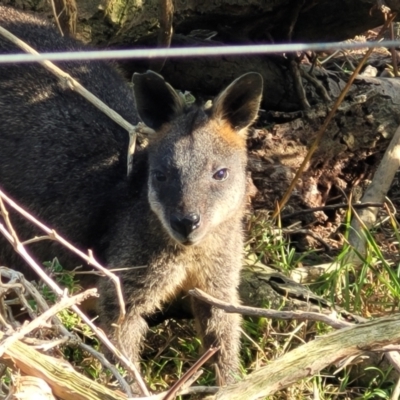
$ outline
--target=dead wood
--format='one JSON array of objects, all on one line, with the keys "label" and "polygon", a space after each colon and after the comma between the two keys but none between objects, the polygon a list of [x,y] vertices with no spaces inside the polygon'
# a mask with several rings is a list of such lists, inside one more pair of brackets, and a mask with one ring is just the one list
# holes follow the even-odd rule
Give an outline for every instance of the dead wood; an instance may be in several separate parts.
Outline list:
[{"label": "dead wood", "polygon": [[[396,172],[400,166],[400,127],[398,127],[395,134],[392,139],[370,184],[364,194],[361,200],[363,202],[379,202],[384,201],[386,195],[393,181]],[[355,251],[350,252],[347,261],[359,266],[363,260],[359,258],[365,256],[367,239],[366,240],[365,230],[369,230],[375,223],[377,215],[377,208],[367,208],[357,211],[357,215],[353,217],[349,238],[349,242]]]},{"label": "dead wood", "polygon": [[0,342],[0,357],[4,354],[11,345],[16,341],[23,338],[26,335],[35,329],[46,324],[48,319],[54,316],[61,311],[66,308],[72,307],[74,305],[82,303],[86,298],[93,296],[98,296],[97,289],[89,289],[89,290],[71,297],[64,296],[61,300],[46,311],[41,315],[29,323],[23,326],[20,330],[9,337]]},{"label": "dead wood", "polygon": [[13,380],[13,384],[10,393],[9,400],[29,400],[33,399],[38,400],[56,400],[52,393],[51,389],[47,383],[43,380],[39,378],[31,376],[25,376],[17,375]]},{"label": "dead wood", "polygon": [[[114,274],[107,270],[96,261],[90,251],[88,256],[79,250],[55,232],[40,222],[0,191],[0,208],[1,214],[5,221],[5,226],[0,223],[0,231],[13,246],[16,251],[50,287],[59,296],[63,296],[63,291],[43,270],[29,254],[22,243],[20,242],[8,216],[8,212],[5,207],[3,201],[47,233],[51,239],[56,240],[63,245],[83,258],[87,260],[89,264],[94,266],[116,282],[117,296],[122,298],[120,299],[121,314],[124,310],[124,303],[118,277]],[[148,395],[149,393],[147,388],[136,366],[126,357],[121,353],[101,329],[97,328],[93,321],[89,318],[74,304],[71,308],[92,330],[96,335],[118,359],[120,359],[124,364],[133,374],[143,394]]]},{"label": "dead wood", "polygon": [[[273,217],[275,218],[280,212],[286,204],[293,191],[293,190],[306,168],[316,150],[317,150],[329,124],[330,124],[336,113],[350,89],[352,84],[359,73],[365,62],[373,51],[371,47],[365,54],[349,78],[339,96],[330,108],[329,112],[320,128],[318,130],[312,143],[307,152],[307,153],[295,174],[293,179],[274,212]],[[385,23],[376,39],[378,41],[381,39],[387,28],[397,14],[391,14]],[[311,108],[304,103],[307,109]]]},{"label": "dead wood", "polygon": [[[1,359],[1,361],[14,370],[19,370],[28,375],[40,378],[46,381],[56,396],[64,400],[96,400],[100,399],[109,400],[126,400],[128,397],[117,391],[113,391],[76,372],[69,363],[61,360],[41,353],[29,346],[17,340],[7,348]],[[0,340],[5,339],[5,334],[0,331]]]},{"label": "dead wood", "polygon": [[[174,6],[172,0],[159,0],[159,15],[160,26],[158,36],[158,47],[163,47],[167,48],[170,47],[173,31],[173,18]],[[159,72],[162,70],[166,60],[165,58],[161,59],[157,59],[151,60],[150,64],[150,68],[154,71]]]},{"label": "dead wood", "polygon": [[333,312],[329,316],[322,313],[307,311],[286,311],[252,307],[246,306],[242,306],[233,305],[221,300],[214,298],[203,291],[196,288],[189,291],[190,295],[210,304],[218,308],[220,308],[229,313],[236,313],[244,315],[270,318],[272,319],[285,320],[316,321],[322,322],[335,328],[339,329],[353,325],[349,322],[339,319],[337,313]]},{"label": "dead wood", "polygon": [[53,8],[54,18],[58,27],[60,31],[61,35],[75,36],[76,32],[77,14],[77,8],[75,0],[52,0],[51,4]]},{"label": "dead wood", "polygon": [[315,375],[324,368],[348,357],[356,356],[366,351],[380,350],[384,345],[400,343],[400,314],[378,319],[365,323],[342,329],[328,335],[320,337],[287,353],[283,356],[247,376],[243,381],[220,389],[215,396],[208,396],[209,400],[240,400],[244,399],[251,400],[262,398],[291,385],[300,379]]}]

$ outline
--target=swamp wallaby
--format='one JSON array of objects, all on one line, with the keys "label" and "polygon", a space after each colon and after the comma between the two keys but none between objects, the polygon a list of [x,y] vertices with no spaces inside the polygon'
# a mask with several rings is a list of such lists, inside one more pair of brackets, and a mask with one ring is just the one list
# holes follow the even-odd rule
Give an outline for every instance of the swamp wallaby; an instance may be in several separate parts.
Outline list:
[{"label": "swamp wallaby", "polygon": [[[262,77],[256,73],[249,73],[237,79],[217,97],[211,108],[187,107],[180,96],[158,75],[152,72],[133,75],[136,109],[128,86],[108,64],[97,62],[62,62],[60,66],[131,123],[137,123],[137,115],[156,132],[147,147],[135,154],[132,174],[126,179],[127,133],[77,94],[64,87],[40,65],[0,65],[0,186],[34,214],[83,249],[92,248],[97,256],[109,267],[147,266],[122,272],[120,276],[127,305],[127,316],[119,332],[125,352],[134,360],[138,360],[142,340],[147,328],[145,318],[190,289],[197,287],[216,297],[232,303],[238,303],[237,289],[242,261],[243,234],[242,221],[246,199],[246,130],[257,116],[262,92]],[[193,299],[192,308],[204,346],[220,345],[217,361],[223,383],[234,380],[239,364],[238,358],[240,318]],[[29,15],[0,6],[0,24],[40,51],[69,50],[83,50],[74,40],[60,38],[50,25]],[[99,310],[103,327],[109,327],[115,321],[118,305],[113,285],[104,278],[97,282],[100,291]],[[42,261],[61,255],[65,268],[74,268],[77,262],[54,244],[40,242],[31,247]],[[13,254],[10,246],[3,241],[0,245],[0,264],[23,265]],[[13,215],[16,228],[23,240],[37,233],[33,228]],[[0,54],[19,52],[7,40],[0,38]]]}]

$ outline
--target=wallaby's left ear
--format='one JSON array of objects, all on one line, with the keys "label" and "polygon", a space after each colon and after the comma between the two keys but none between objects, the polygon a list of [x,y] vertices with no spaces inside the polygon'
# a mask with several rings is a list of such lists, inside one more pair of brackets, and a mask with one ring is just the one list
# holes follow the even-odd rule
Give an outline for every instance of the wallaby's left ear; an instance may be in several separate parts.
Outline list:
[{"label": "wallaby's left ear", "polygon": [[134,95],[137,109],[139,116],[146,125],[151,128],[157,130],[162,124],[170,122],[176,117],[183,113],[185,106],[184,102],[173,88],[169,84],[165,82],[163,77],[152,71],[148,71],[142,74],[134,73],[132,80],[134,87]]},{"label": "wallaby's left ear", "polygon": [[212,117],[228,122],[234,130],[240,131],[252,124],[257,117],[262,96],[263,86],[263,79],[261,75],[255,72],[251,72],[241,76],[231,83],[225,90],[220,93],[214,101],[212,109]]}]

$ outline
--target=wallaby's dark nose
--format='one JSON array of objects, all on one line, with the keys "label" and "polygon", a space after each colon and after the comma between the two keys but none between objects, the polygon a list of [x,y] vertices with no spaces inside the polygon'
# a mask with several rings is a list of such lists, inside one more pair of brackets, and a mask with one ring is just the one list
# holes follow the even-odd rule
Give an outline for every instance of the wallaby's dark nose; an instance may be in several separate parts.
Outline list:
[{"label": "wallaby's dark nose", "polygon": [[195,213],[191,213],[183,217],[176,215],[172,215],[170,218],[170,223],[173,230],[174,230],[183,236],[186,237],[193,231],[200,226],[200,215]]}]

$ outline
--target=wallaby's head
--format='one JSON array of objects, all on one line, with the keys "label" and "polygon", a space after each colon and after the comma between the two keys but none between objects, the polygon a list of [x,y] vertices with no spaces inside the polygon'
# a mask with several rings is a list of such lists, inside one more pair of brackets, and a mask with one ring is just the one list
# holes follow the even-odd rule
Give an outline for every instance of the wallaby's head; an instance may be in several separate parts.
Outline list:
[{"label": "wallaby's head", "polygon": [[148,196],[150,205],[171,237],[179,243],[186,245],[197,244],[214,231],[216,227],[233,217],[241,217],[246,195],[246,166],[247,162],[246,139],[247,129],[257,117],[262,93],[262,77],[256,73],[248,73],[238,78],[219,94],[212,107],[206,110],[200,107],[187,108],[183,100],[163,78],[154,72],[149,72],[142,74],[134,74],[133,81],[136,104],[139,115],[143,122],[157,132],[149,144],[149,163]]}]

